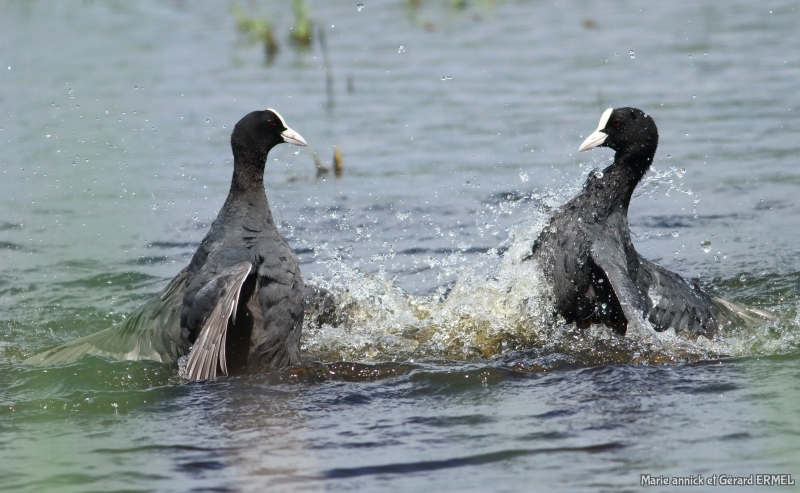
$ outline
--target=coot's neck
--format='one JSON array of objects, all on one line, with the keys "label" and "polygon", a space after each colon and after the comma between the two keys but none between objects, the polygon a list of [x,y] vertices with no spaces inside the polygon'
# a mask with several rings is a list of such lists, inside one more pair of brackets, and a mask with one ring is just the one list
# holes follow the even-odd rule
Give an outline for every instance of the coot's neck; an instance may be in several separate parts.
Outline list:
[{"label": "coot's neck", "polygon": [[632,149],[620,150],[616,152],[614,162],[600,173],[596,172],[589,175],[583,195],[589,201],[588,208],[592,210],[595,219],[602,220],[616,211],[620,211],[626,215],[634,190],[651,166],[654,156],[657,144],[653,143],[652,145],[640,145]]},{"label": "coot's neck", "polygon": [[266,161],[269,149],[264,150],[259,146],[252,143],[242,142],[242,138],[232,135],[231,142],[234,160],[233,173],[231,185],[231,194],[237,193],[264,192],[263,178]]},{"label": "coot's neck", "polygon": [[219,216],[225,216],[230,215],[248,217],[257,221],[263,220],[266,225],[274,224],[265,191],[263,180],[265,165],[269,151],[274,145],[266,149],[241,137],[237,137],[235,132],[231,139],[231,143],[234,159],[233,173],[230,190]]}]

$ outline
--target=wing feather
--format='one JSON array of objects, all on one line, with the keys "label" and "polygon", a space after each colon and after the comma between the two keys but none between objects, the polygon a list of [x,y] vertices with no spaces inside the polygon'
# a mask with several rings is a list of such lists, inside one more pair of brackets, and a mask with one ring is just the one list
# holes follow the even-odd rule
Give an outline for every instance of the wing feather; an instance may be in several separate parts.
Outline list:
[{"label": "wing feather", "polygon": [[36,364],[49,364],[73,362],[88,354],[107,356],[120,360],[153,360],[163,362],[173,362],[189,351],[189,343],[180,326],[180,316],[184,291],[187,283],[187,269],[183,269],[159,294],[131,313],[121,324],[90,335],[79,338],[27,359],[26,362]]},{"label": "wing feather", "polygon": [[214,307],[204,322],[198,338],[190,352],[186,368],[188,380],[199,380],[216,377],[218,361],[223,373],[227,375],[227,367],[225,355],[225,346],[228,322],[235,314],[241,289],[251,269],[251,262],[245,261],[236,264],[213,277],[197,294],[196,300],[219,298]]}]

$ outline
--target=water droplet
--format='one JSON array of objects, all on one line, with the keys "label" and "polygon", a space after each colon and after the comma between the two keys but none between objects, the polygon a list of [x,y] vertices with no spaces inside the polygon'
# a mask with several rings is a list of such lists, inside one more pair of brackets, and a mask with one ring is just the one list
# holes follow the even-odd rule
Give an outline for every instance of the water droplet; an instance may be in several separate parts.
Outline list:
[{"label": "water droplet", "polygon": [[669,153],[667,156],[668,159],[672,157],[671,156]]},{"label": "water droplet", "polygon": [[364,6],[362,3],[358,3],[356,7],[359,12],[363,10]]},{"label": "water droplet", "polygon": [[710,252],[711,248],[711,241],[709,240],[704,240],[700,245],[703,251],[706,253]]},{"label": "water droplet", "polygon": [[294,155],[298,155],[300,152],[299,148],[298,150],[297,150],[293,153]]},{"label": "water droplet", "polygon": [[677,237],[679,236],[679,232],[678,231],[674,231],[671,233],[672,237],[678,238]]},{"label": "water droplet", "polygon": [[635,54],[633,50],[629,50],[629,55],[631,59],[635,59]]},{"label": "water droplet", "polygon": [[696,99],[696,95],[691,96],[694,98],[692,99]]},{"label": "water droplet", "polygon": [[468,185],[471,184],[471,181],[467,180],[469,181],[466,181],[467,186]]},{"label": "water droplet", "polygon": [[742,275],[742,277],[741,275],[739,279],[740,281],[740,282],[744,283],[746,280],[746,276]]},{"label": "water droplet", "polygon": [[607,305],[606,303],[602,303],[601,306],[602,311],[605,312],[607,309]]},{"label": "water droplet", "polygon": [[521,171],[519,174],[520,180],[523,182],[527,182],[529,179],[529,177],[527,173]]},{"label": "water droplet", "polygon": [[704,52],[704,56],[708,56],[708,52]]},{"label": "water droplet", "polygon": [[400,45],[398,51],[399,54],[401,54],[405,52],[405,50],[404,46]]},{"label": "water droplet", "polygon": [[686,172],[686,169],[685,168],[681,168],[680,171],[682,174]]},{"label": "water droplet", "polygon": [[452,77],[448,75],[446,76],[441,77],[442,82],[443,81],[447,80],[451,80],[452,78]]},{"label": "water droplet", "polygon": [[598,170],[595,171],[594,172],[594,176],[599,179],[603,177],[604,175],[604,174],[602,171]]},{"label": "water droplet", "polygon": [[719,262],[719,260],[720,260],[718,255],[714,255],[713,257],[713,261],[715,262]]}]

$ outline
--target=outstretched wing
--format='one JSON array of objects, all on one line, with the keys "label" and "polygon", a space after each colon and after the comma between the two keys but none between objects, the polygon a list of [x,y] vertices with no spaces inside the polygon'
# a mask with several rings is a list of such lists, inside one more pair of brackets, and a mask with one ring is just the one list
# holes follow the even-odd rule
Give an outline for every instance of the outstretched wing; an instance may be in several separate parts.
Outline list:
[{"label": "outstretched wing", "polygon": [[672,328],[677,332],[688,332],[709,337],[719,328],[720,324],[728,321],[732,313],[723,305],[718,303],[695,283],[688,282],[677,274],[639,256],[640,265],[639,274],[648,298],[648,318],[656,330],[660,331]]},{"label": "outstretched wing", "polygon": [[200,332],[196,341],[190,352],[186,367],[187,375],[190,380],[199,380],[216,377],[218,363],[223,373],[227,375],[227,366],[225,358],[225,346],[228,322],[236,314],[241,288],[250,272],[251,264],[248,260],[236,264],[226,269],[210,279],[197,293],[192,300],[189,310],[199,312],[199,317],[203,319]]},{"label": "outstretched wing", "polygon": [[159,294],[130,314],[122,324],[66,343],[53,349],[29,358],[26,362],[40,364],[50,364],[75,361],[87,354],[108,356],[120,360],[152,360],[164,362],[173,362],[189,351],[189,343],[180,326],[180,318],[183,295],[187,281],[187,269],[183,269]]},{"label": "outstretched wing", "polygon": [[649,313],[649,319],[657,330],[665,330],[672,327],[677,332],[687,331],[698,334],[709,336],[721,326],[742,325],[752,326],[764,321],[775,319],[771,314],[717,297],[704,292],[696,282],[688,282],[678,275],[639,256],[642,280],[646,285],[651,307]]},{"label": "outstretched wing", "polygon": [[[623,246],[611,239],[604,236],[599,236],[592,246],[590,255],[592,261],[603,273],[608,280],[625,319],[625,325],[643,318],[647,307],[643,293],[630,276]],[[598,290],[606,288],[597,285]]]}]

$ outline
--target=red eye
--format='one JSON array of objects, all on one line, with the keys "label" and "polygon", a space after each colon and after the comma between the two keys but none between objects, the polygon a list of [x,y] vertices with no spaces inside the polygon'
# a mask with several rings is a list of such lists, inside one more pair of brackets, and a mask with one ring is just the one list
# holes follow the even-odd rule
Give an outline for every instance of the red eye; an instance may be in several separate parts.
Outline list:
[{"label": "red eye", "polygon": [[614,126],[618,128],[621,126],[621,121],[618,120],[614,122]]},{"label": "red eye", "polygon": [[270,121],[268,122],[270,126],[276,126],[276,122],[272,121]]}]

